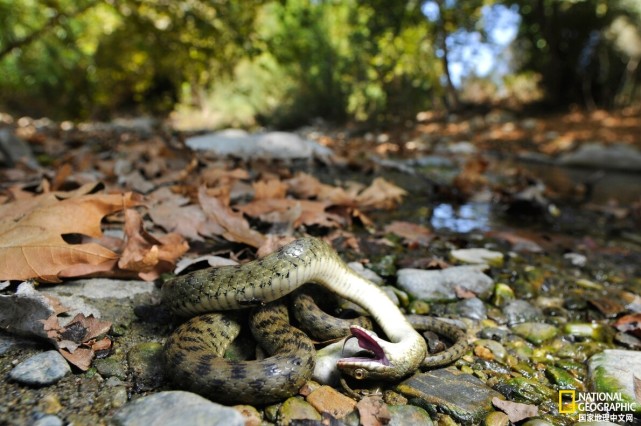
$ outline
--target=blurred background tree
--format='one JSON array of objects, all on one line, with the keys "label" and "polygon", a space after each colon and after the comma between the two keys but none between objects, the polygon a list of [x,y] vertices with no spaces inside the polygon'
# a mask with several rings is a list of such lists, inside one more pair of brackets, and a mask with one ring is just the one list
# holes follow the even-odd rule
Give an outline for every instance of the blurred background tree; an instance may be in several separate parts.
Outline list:
[{"label": "blurred background tree", "polygon": [[61,119],[108,118],[115,115],[152,114],[164,116],[170,113],[186,127],[256,126],[296,127],[319,117],[337,122],[353,121],[385,123],[402,121],[428,109],[455,110],[472,106],[500,106],[516,108],[531,104],[562,108],[575,104],[588,108],[608,108],[640,103],[641,3],[635,0],[471,0],[340,1],[324,0],[182,0],[0,0],[0,109],[12,113]]}]

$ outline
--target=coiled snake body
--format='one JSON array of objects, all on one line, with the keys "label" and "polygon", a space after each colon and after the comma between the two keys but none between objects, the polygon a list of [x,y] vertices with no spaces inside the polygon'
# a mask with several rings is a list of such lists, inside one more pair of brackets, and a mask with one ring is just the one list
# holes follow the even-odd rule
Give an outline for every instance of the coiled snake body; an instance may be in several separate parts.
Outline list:
[{"label": "coiled snake body", "polygon": [[[182,325],[167,341],[165,351],[168,370],[173,380],[183,387],[224,402],[269,403],[295,393],[305,379],[292,379],[300,370],[308,378],[314,365],[314,348],[308,338],[301,332],[275,318],[282,307],[268,303],[283,297],[309,281],[321,284],[337,294],[358,304],[368,311],[391,341],[382,340],[373,333],[358,326],[352,326],[350,331],[361,347],[373,353],[373,357],[341,358],[337,363],[338,369],[353,377],[389,380],[401,378],[415,371],[426,357],[427,350],[425,341],[412,327],[400,311],[380,288],[353,272],[327,243],[317,238],[302,238],[261,259],[243,265],[204,269],[167,281],[162,290],[162,301],[179,315],[190,316],[217,311],[226,311],[255,306],[265,306],[257,311],[253,323],[267,328],[281,347],[266,347],[267,351],[284,350],[258,364],[228,361],[217,357],[223,355],[216,349],[223,346],[217,339],[230,341],[238,333],[229,316],[224,313],[201,315]],[[212,327],[215,319],[230,324],[220,329]],[[281,376],[282,380],[270,381],[276,376]]]}]

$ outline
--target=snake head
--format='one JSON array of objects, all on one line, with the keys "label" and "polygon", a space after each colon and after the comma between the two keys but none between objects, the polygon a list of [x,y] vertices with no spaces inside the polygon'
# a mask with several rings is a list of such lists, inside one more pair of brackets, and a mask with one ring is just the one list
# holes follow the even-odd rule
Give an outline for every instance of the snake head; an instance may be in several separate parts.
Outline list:
[{"label": "snake head", "polygon": [[344,373],[358,380],[367,379],[376,379],[389,380],[398,377],[397,367],[391,361],[390,345],[394,344],[379,338],[375,333],[353,324],[350,328],[352,336],[348,338],[356,338],[360,347],[366,351],[369,356],[360,356],[344,358],[340,359],[337,363],[338,368]]}]

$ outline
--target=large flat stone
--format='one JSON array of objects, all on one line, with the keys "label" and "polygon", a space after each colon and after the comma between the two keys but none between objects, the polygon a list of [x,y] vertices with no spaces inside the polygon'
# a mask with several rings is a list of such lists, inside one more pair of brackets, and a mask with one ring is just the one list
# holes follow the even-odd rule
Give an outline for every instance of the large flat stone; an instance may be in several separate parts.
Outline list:
[{"label": "large flat stone", "polygon": [[411,403],[424,408],[430,412],[442,412],[448,414],[457,420],[465,424],[478,424],[489,412],[493,411],[492,398],[496,397],[504,399],[501,394],[488,387],[479,379],[472,375],[461,372],[453,368],[445,368],[417,374],[404,381],[397,386],[397,390],[409,398]]},{"label": "large flat stone", "polygon": [[635,403],[633,412],[641,415],[641,402],[636,400],[634,388],[634,374],[641,380],[641,352],[635,351],[612,349],[614,350],[606,350],[591,357],[588,361],[588,380],[592,392],[600,392],[607,393],[611,395],[620,394],[622,402]]}]

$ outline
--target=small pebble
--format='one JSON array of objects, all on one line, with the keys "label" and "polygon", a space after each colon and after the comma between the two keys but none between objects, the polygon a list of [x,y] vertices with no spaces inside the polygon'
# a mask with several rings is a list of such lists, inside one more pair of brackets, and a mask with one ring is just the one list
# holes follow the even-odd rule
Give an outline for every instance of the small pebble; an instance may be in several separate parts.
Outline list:
[{"label": "small pebble", "polygon": [[9,374],[10,378],[20,383],[35,386],[44,386],[52,384],[58,381],[71,371],[67,361],[56,350],[51,350],[31,357],[16,366]]},{"label": "small pebble", "polygon": [[329,412],[334,418],[341,419],[354,410],[356,406],[356,402],[352,399],[340,393],[331,387],[327,386],[322,386],[308,395],[306,399],[318,412]]},{"label": "small pebble", "polygon": [[62,426],[63,424],[62,420],[56,416],[54,415],[46,415],[39,418],[32,423],[32,426]]}]

